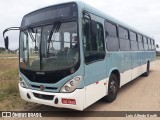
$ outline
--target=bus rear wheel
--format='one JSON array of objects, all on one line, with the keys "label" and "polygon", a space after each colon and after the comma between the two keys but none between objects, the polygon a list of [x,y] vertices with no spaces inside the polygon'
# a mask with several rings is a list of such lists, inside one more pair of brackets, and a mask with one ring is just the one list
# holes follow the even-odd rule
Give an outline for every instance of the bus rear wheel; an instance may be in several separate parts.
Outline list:
[{"label": "bus rear wheel", "polygon": [[150,66],[149,61],[147,65],[146,71],[143,75],[144,77],[148,77],[149,76]]},{"label": "bus rear wheel", "polygon": [[110,78],[109,79],[108,91],[108,95],[103,98],[103,100],[107,101],[108,102],[112,102],[116,99],[119,87],[118,81],[116,75],[115,74],[111,74]]}]

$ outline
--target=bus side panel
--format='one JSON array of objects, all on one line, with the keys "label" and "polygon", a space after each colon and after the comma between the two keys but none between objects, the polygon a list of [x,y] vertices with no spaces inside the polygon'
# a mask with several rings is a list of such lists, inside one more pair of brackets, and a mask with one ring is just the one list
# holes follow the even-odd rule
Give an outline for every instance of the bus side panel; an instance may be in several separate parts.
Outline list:
[{"label": "bus side panel", "polygon": [[117,52],[107,52],[107,57],[106,61],[107,65],[106,63],[107,75],[108,79],[109,78],[111,74],[111,72],[115,69],[119,70],[120,73],[122,66],[121,62],[122,63],[123,56],[121,55],[119,51]]},{"label": "bus side panel", "polygon": [[156,55],[156,51],[151,51],[151,55],[152,57],[151,58],[150,67],[152,70],[155,65]]},{"label": "bus side panel", "polygon": [[120,77],[121,79],[120,84],[121,86],[127,83],[133,79],[131,79],[132,75],[131,77],[132,73],[131,64],[131,52],[129,51],[128,51],[119,52],[122,54],[122,60],[121,65],[122,63],[122,68],[120,69],[121,71]]},{"label": "bus side panel", "polygon": [[107,94],[107,89],[106,89],[108,81],[109,78],[105,78],[105,79],[98,81],[92,84],[85,87],[86,96],[84,97],[86,97],[85,100],[85,108],[89,106],[97,101],[103,97]]},{"label": "bus side panel", "polygon": [[120,75],[120,86],[121,86],[130,81],[131,79],[131,53],[127,51],[127,52],[122,51],[124,52],[117,51],[119,52],[108,52],[107,55],[107,76],[109,77],[114,67],[116,70],[116,67],[118,71],[119,69]]},{"label": "bus side panel", "polygon": [[138,59],[138,55],[137,51],[134,51],[131,53],[132,57],[132,80],[136,78],[136,77],[140,75],[139,73],[140,67],[139,69],[140,63]]},{"label": "bus side panel", "polygon": [[106,86],[106,82],[108,82],[106,78],[106,67],[105,63],[106,65],[105,59],[102,61],[94,62],[94,63],[87,65],[85,65],[85,75],[84,77],[85,87],[86,85],[85,90],[86,92],[85,97],[86,101],[85,103],[85,107],[87,107],[94,103],[106,95],[107,91]]},{"label": "bus side panel", "polygon": [[147,60],[148,62],[147,54],[149,54],[145,51],[142,51],[141,54],[140,58],[141,56],[141,74],[145,73],[147,69]]}]

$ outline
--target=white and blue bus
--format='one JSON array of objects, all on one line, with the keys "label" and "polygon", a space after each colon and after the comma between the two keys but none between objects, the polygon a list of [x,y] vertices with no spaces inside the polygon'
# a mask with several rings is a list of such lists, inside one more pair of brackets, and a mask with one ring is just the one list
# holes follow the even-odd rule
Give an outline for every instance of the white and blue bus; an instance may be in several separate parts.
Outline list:
[{"label": "white and blue bus", "polygon": [[150,68],[154,63],[156,56],[154,39],[115,19],[82,2],[68,2],[43,8],[32,12],[24,16],[20,27],[12,27],[5,30],[3,34],[4,36],[6,49],[8,49],[8,36],[5,38],[5,32],[12,30],[20,30],[19,45],[19,77],[20,75],[19,88],[20,94],[22,99],[31,102],[62,108],[67,108],[79,110],[83,110],[97,101],[102,98],[106,101],[111,102],[116,99],[119,88],[141,75],[148,76],[149,74]]}]

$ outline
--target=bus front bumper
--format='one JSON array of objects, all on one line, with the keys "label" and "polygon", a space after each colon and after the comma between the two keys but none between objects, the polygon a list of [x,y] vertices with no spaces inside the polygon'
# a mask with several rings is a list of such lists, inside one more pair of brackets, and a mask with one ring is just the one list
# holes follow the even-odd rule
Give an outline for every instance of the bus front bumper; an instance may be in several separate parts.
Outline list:
[{"label": "bus front bumper", "polygon": [[40,91],[28,89],[21,87],[20,83],[19,85],[19,89],[21,98],[26,101],[31,102],[52,106],[60,108],[66,108],[78,110],[83,110],[84,108],[84,103],[85,89],[76,89],[74,92],[70,93],[53,93]]}]

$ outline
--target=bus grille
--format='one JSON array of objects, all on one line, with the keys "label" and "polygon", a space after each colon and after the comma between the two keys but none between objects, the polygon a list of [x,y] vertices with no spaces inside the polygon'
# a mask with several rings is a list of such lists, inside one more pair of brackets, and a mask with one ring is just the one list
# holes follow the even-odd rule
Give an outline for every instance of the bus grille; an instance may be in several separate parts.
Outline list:
[{"label": "bus grille", "polygon": [[[59,88],[53,87],[45,87],[45,90],[57,90]],[[30,85],[34,88],[40,89],[40,86],[34,85]]]},{"label": "bus grille", "polygon": [[46,95],[35,93],[32,94],[37,98],[45,100],[53,100],[54,98],[54,96],[52,95]]}]

